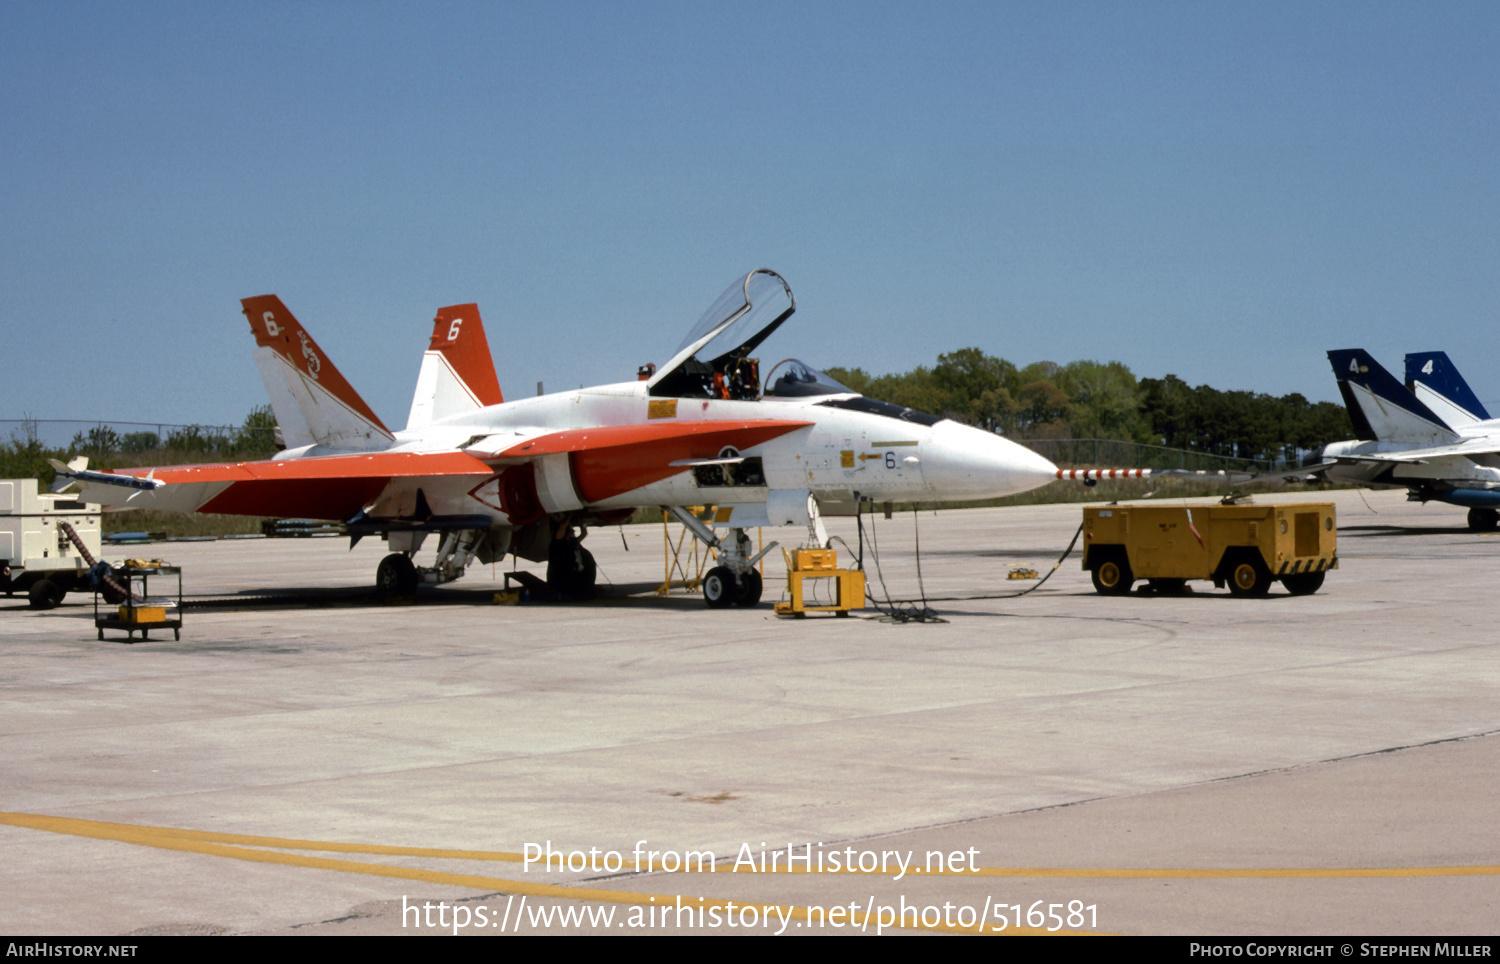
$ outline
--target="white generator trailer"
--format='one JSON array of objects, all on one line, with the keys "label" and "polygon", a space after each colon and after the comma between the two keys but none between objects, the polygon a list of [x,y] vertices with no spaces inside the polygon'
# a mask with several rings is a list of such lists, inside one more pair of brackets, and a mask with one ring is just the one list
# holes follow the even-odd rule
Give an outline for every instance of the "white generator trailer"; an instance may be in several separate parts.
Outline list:
[{"label": "white generator trailer", "polygon": [[25,591],[32,609],[50,609],[60,604],[68,591],[92,591],[89,563],[60,526],[69,523],[89,552],[97,559],[101,548],[101,506],[80,502],[75,494],[41,492],[36,478],[0,480],[0,588],[8,597]]}]

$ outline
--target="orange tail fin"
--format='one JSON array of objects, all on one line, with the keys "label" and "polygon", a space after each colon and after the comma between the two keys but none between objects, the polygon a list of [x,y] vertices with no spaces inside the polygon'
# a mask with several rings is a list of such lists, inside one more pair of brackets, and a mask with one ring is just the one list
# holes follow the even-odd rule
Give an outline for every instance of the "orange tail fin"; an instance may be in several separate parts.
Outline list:
[{"label": "orange tail fin", "polygon": [[264,295],[241,300],[257,344],[255,358],[288,449],[316,443],[339,449],[362,450],[387,447],[394,437],[318,346],[305,329],[275,295]]},{"label": "orange tail fin", "polygon": [[407,426],[409,430],[455,415],[502,403],[503,399],[477,305],[465,304],[442,308],[437,312],[429,347],[424,354]]}]

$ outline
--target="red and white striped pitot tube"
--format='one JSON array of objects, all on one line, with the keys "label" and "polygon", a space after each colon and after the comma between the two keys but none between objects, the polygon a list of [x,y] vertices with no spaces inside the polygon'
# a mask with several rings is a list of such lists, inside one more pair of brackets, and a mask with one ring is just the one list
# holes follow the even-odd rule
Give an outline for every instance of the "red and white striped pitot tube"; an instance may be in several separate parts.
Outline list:
[{"label": "red and white striped pitot tube", "polygon": [[1137,479],[1150,477],[1153,471],[1148,468],[1139,468],[1135,469],[1058,469],[1055,477],[1060,480],[1088,480]]}]

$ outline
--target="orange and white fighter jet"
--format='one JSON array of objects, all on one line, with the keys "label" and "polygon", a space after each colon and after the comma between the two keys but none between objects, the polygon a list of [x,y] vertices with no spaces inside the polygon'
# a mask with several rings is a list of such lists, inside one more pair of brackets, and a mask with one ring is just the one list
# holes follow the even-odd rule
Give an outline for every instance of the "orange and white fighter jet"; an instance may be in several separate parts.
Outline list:
[{"label": "orange and white fighter jet", "polygon": [[[761,268],[735,281],[701,318],[665,365],[632,382],[504,401],[476,305],[458,305],[438,311],[405,429],[393,433],[369,408],[276,295],[257,296],[241,302],[257,343],[255,357],[287,448],[268,461],[95,472],[58,465],[58,474],[80,484],[83,498],[108,506],[325,519],[345,522],[353,539],[381,535],[392,550],[379,567],[376,584],[387,594],[409,594],[420,581],[439,583],[458,578],[470,563],[495,561],[510,553],[535,561],[556,560],[561,548],[576,565],[548,566],[555,589],[583,595],[592,590],[593,562],[572,538],[572,526],[619,522],[641,506],[662,506],[719,554],[702,585],[708,606],[755,605],[762,591],[745,528],[761,526],[804,526],[823,544],[820,511],[858,501],[977,500],[1027,491],[1057,477],[1054,464],[1013,441],[946,419],[863,397],[794,358],[776,364],[762,383],[753,351],[795,311],[794,295],[780,274]],[[436,560],[420,570],[412,559],[430,534],[440,537]],[[712,523],[702,523],[684,507],[717,505]]]}]

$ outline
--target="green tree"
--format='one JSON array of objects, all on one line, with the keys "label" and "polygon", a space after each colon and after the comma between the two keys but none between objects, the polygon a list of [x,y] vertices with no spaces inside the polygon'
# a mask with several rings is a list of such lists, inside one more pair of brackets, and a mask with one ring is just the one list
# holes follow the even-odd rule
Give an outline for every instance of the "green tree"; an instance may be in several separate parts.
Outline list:
[{"label": "green tree", "polygon": [[49,485],[55,476],[48,462],[48,458],[64,458],[62,451],[47,449],[41,444],[37,422],[29,417],[23,420],[21,428],[13,431],[9,440],[0,444],[0,478],[14,479],[27,478],[40,478]]},{"label": "green tree", "polygon": [[279,447],[275,439],[277,423],[270,405],[263,405],[255,408],[248,414],[238,431],[235,441],[235,448],[242,454],[273,454]]},{"label": "green tree", "polygon": [[1128,367],[1118,362],[1101,363],[1082,359],[1063,366],[1056,378],[1056,384],[1068,396],[1071,409],[1071,429],[1074,437],[1145,441],[1149,436],[1142,413],[1141,389]]}]

